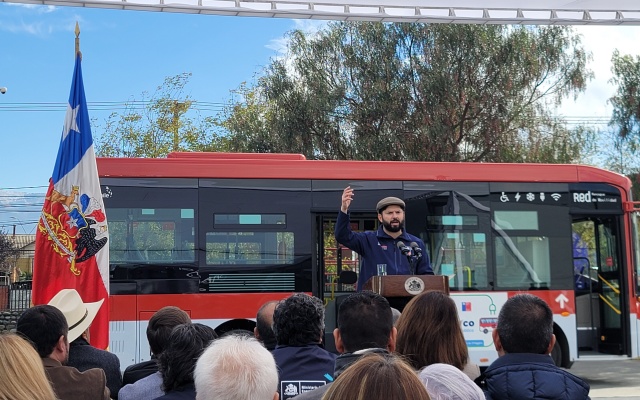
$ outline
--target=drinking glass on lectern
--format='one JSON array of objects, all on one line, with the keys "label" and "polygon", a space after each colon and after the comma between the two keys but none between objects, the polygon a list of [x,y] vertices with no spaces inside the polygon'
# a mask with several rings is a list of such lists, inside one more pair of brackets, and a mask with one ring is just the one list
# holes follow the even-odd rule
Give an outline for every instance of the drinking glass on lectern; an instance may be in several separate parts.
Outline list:
[{"label": "drinking glass on lectern", "polygon": [[377,264],[377,275],[380,276],[386,276],[387,274],[387,264]]}]

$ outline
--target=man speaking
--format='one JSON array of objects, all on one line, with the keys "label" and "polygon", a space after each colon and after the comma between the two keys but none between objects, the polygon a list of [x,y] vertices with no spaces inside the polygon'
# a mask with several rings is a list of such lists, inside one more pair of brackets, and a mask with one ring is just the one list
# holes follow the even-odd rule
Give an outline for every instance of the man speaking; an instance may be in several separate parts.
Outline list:
[{"label": "man speaking", "polygon": [[365,282],[370,278],[379,273],[391,275],[433,275],[425,245],[421,239],[403,231],[405,202],[395,197],[387,197],[379,201],[376,208],[380,224],[376,232],[353,232],[350,227],[349,207],[353,199],[354,191],[350,186],[343,190],[341,207],[335,227],[335,237],[339,243],[357,252],[362,258],[357,286],[357,290],[361,290]]}]

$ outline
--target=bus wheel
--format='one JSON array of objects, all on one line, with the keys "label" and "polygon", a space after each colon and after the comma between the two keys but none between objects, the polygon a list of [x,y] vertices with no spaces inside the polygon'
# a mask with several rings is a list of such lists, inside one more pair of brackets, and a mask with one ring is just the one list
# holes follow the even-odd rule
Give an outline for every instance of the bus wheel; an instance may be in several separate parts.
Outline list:
[{"label": "bus wheel", "polygon": [[560,367],[562,364],[562,350],[561,346],[557,341],[552,349],[551,356],[555,365]]},{"label": "bus wheel", "polygon": [[551,356],[556,366],[560,367],[569,368],[571,367],[572,363],[569,359],[570,353],[567,339],[565,335],[558,325],[554,323],[553,332],[556,338],[555,344],[551,352]]}]

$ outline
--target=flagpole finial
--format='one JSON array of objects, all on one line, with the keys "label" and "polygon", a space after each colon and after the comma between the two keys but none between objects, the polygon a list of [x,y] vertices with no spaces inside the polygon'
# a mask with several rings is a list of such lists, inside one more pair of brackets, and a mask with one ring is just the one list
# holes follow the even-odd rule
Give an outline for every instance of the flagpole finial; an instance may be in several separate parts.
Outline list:
[{"label": "flagpole finial", "polygon": [[75,41],[75,51],[76,55],[80,56],[81,59],[82,55],[80,49],[80,38],[79,40],[80,30],[79,25],[77,21],[76,20],[75,31],[75,36],[76,34]]}]

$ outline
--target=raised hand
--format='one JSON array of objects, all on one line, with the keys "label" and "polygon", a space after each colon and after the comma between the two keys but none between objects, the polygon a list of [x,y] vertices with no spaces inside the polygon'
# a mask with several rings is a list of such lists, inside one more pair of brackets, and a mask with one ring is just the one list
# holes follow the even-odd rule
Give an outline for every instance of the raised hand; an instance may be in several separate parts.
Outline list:
[{"label": "raised hand", "polygon": [[345,213],[347,213],[352,200],[353,200],[354,191],[349,185],[348,187],[344,189],[342,196],[341,211]]}]

